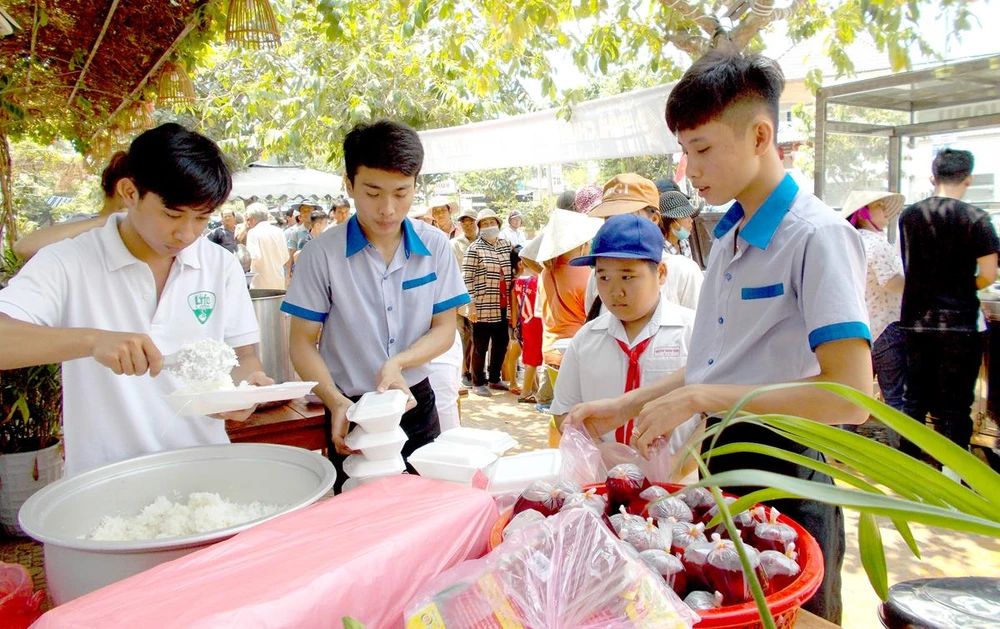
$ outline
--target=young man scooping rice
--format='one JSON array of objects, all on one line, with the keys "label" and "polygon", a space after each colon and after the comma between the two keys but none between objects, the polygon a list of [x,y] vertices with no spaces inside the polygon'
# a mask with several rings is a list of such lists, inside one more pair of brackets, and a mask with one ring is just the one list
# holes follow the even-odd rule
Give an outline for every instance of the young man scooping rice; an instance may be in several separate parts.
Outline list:
[{"label": "young man scooping rice", "polygon": [[[143,454],[182,447],[229,442],[223,422],[209,417],[178,417],[162,397],[179,389],[181,381],[169,372],[161,373],[163,358],[188,344],[209,338],[233,346],[239,363],[231,372],[232,381],[261,385],[274,383],[264,373],[254,348],[261,338],[241,267],[234,256],[201,236],[212,213],[228,198],[231,188],[231,173],[218,147],[209,139],[171,122],[139,135],[128,151],[127,175],[116,184],[127,211],[110,217],[104,226],[41,249],[0,294],[0,370],[60,362],[62,366],[64,431],[67,476]],[[218,416],[223,419],[247,419],[253,408]]]}]

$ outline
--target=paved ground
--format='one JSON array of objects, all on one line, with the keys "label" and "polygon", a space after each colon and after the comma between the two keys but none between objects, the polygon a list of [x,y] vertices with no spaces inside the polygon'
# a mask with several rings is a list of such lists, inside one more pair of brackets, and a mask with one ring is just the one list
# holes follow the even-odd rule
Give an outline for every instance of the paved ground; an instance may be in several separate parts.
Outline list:
[{"label": "paved ground", "polygon": [[[938,530],[918,525],[912,527],[922,552],[922,560],[915,559],[893,528],[888,523],[882,530],[886,550],[890,584],[910,579],[929,577],[978,575],[1000,577],[1000,540]],[[497,394],[488,399],[470,395],[462,398],[462,425],[503,430],[512,434],[519,441],[518,452],[547,447],[548,417],[536,411],[533,405],[519,404],[511,394]],[[864,573],[857,550],[857,513],[847,511],[847,554],[843,571],[845,611],[843,625],[844,629],[872,629],[881,626],[876,615],[879,602]]]}]

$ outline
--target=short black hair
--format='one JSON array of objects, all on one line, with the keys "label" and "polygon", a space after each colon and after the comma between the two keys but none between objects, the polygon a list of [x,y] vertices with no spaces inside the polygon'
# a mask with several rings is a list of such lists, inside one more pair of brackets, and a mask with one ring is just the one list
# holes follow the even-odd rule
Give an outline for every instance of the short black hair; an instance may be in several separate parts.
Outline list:
[{"label": "short black hair", "polygon": [[151,191],[158,195],[167,207],[176,208],[186,207],[215,209],[227,200],[232,188],[231,170],[219,147],[209,138],[192,131],[177,123],[166,123],[143,133],[133,140],[128,151],[128,174],[142,196]]},{"label": "short black hair", "polygon": [[974,167],[974,156],[970,151],[953,149],[942,149],[935,158],[932,165],[932,173],[937,183],[954,184],[961,183],[972,174]]},{"label": "short black hair", "polygon": [[512,270],[516,270],[518,265],[520,264],[521,258],[519,254],[522,249],[522,245],[516,245],[511,249],[510,256],[510,262]]},{"label": "short black hair", "polygon": [[102,172],[101,179],[101,183],[102,189],[106,197],[114,197],[118,181],[128,176],[128,153],[121,151],[113,153],[108,164]]},{"label": "short black hair", "polygon": [[334,198],[331,206],[331,210],[342,207],[350,208],[350,204],[346,198],[339,196]]},{"label": "short black hair", "polygon": [[700,58],[690,67],[670,93],[666,107],[666,122],[672,133],[696,128],[711,121],[719,119],[735,106],[754,103],[766,106],[777,131],[780,98],[785,84],[783,72],[775,61],[760,55],[745,55],[731,51],[713,50]]},{"label": "short black hair", "polygon": [[571,211],[576,210],[575,205],[576,190],[566,190],[559,195],[556,202],[556,208]]},{"label": "short black hair", "polygon": [[419,136],[415,130],[405,123],[384,119],[371,123],[359,123],[346,136],[343,144],[346,175],[352,185],[358,170],[362,166],[375,169],[399,173],[416,178],[422,168],[424,152]]}]

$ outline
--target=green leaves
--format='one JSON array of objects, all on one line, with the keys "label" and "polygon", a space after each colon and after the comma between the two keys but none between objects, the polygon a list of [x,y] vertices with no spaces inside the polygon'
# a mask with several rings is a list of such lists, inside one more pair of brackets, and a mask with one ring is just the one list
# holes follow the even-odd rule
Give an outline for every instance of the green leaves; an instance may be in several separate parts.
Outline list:
[{"label": "green leaves", "polygon": [[362,623],[350,617],[343,617],[342,620],[344,629],[366,629],[366,626]]},{"label": "green leaves", "polygon": [[[703,458],[748,453],[787,461],[831,476],[847,488],[756,470],[735,470],[708,476],[693,486],[711,487],[722,509],[711,525],[727,520],[729,512],[738,512],[757,502],[794,497],[827,503],[859,511],[858,540],[861,560],[872,587],[884,601],[888,595],[888,572],[878,516],[889,518],[913,553],[919,557],[919,548],[908,523],[915,523],[1000,538],[1000,476],[969,452],[911,418],[851,388],[835,383],[795,383],[764,387],[753,392],[728,411],[721,424],[706,431],[704,439],[714,445],[720,433],[735,422],[757,424],[806,447],[816,449],[842,465],[836,466],[777,448],[755,443],[734,443],[707,449]],[[766,392],[799,387],[809,387],[829,391],[865,409],[875,419],[895,431],[956,472],[969,487],[950,480],[935,469],[882,444],[850,432],[802,418],[783,415],[751,415],[740,411],[749,401]],[[717,491],[723,488],[758,487],[765,488],[747,494],[726,508]],[[767,607],[758,599],[758,608],[765,613]]]},{"label": "green leaves", "polygon": [[869,513],[861,512],[858,528],[858,542],[862,564],[868,576],[872,587],[883,601],[888,600],[888,578],[885,554],[880,529],[875,517]]}]

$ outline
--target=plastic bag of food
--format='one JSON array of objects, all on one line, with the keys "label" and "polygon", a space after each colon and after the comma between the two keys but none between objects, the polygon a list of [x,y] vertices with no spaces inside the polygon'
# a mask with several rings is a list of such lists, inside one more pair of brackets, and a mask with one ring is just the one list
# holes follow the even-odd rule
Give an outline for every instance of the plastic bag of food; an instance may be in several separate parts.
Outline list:
[{"label": "plastic bag of food", "polygon": [[583,485],[604,482],[610,470],[619,464],[633,464],[638,466],[650,482],[670,482],[675,471],[676,458],[666,446],[666,440],[662,440],[661,447],[654,447],[652,459],[646,460],[634,449],[624,444],[605,442],[597,444],[584,429],[574,424],[564,424],[559,447],[562,457],[561,478],[572,480]]},{"label": "plastic bag of food", "polygon": [[642,560],[629,554],[598,517],[587,509],[571,509],[551,517],[540,523],[511,532],[500,546],[483,559],[463,564],[441,575],[408,605],[405,617],[406,629],[526,629],[531,628],[562,629],[690,629],[699,619]]}]

